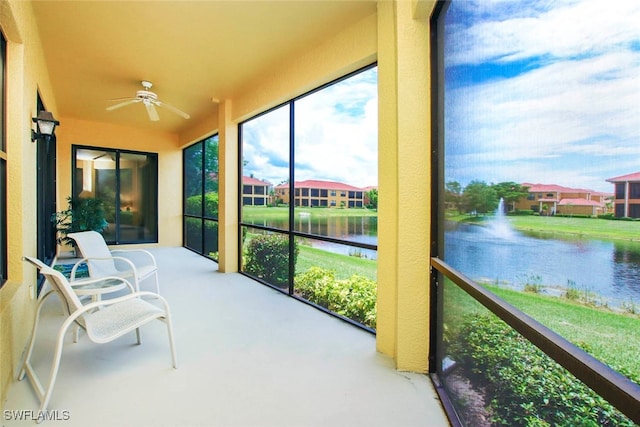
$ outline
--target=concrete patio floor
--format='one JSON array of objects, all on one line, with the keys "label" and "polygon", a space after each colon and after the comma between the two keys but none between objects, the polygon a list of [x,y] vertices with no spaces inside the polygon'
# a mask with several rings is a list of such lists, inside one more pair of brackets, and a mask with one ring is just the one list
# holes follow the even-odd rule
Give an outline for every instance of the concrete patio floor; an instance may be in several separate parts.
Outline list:
[{"label": "concrete patio floor", "polygon": [[[56,385],[48,409],[58,411],[58,417],[67,419],[46,421],[43,425],[92,427],[97,426],[257,426],[423,426],[436,427],[449,425],[429,379],[424,375],[395,371],[391,359],[376,352],[374,336],[238,274],[217,273],[217,264],[183,248],[161,248],[150,251],[156,256],[160,271],[161,294],[169,301],[172,312],[179,368],[172,369],[165,325],[157,321],[142,328],[142,345],[136,346],[133,334],[104,345],[93,344],[81,333],[79,344],[72,343],[72,334],[68,334]],[[32,363],[42,380],[48,376],[56,331],[62,322],[60,305],[56,296],[47,302]],[[2,426],[35,425],[33,420],[15,420],[15,415],[29,416],[28,410],[37,413],[39,403],[27,379],[12,384],[4,407]],[[151,290],[151,283],[142,282],[142,290]]]}]

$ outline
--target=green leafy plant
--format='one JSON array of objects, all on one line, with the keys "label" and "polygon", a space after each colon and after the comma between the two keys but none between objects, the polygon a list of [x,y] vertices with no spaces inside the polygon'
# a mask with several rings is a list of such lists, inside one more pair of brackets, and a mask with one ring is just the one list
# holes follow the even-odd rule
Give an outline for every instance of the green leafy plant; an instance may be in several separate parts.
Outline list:
[{"label": "green leafy plant", "polygon": [[[217,192],[209,192],[204,194],[204,208],[205,216],[212,217],[218,217],[218,205],[219,197]],[[203,201],[201,195],[196,195],[186,198],[185,212],[193,214],[200,214],[202,206]]]},{"label": "green leafy plant", "polygon": [[94,231],[101,232],[106,228],[108,224],[105,218],[104,202],[100,199],[94,198],[67,197],[68,206],[67,209],[54,213],[51,219],[55,225],[59,234],[57,240],[58,244],[68,244],[73,246],[73,240],[66,236],[71,233],[85,231]]},{"label": "green leafy plant", "polygon": [[349,318],[372,328],[376,327],[376,310],[377,288],[376,282],[368,278],[355,274],[346,279],[336,279],[335,271],[312,266],[305,272],[295,276],[295,289],[298,294],[309,301],[322,306],[336,313]]},{"label": "green leafy plant", "polygon": [[466,315],[459,332],[449,348],[451,356],[457,361],[464,373],[478,389],[484,390],[489,402],[487,410],[491,415],[493,426],[538,426],[547,425],[571,427],[576,426],[634,426],[633,422],[619,412],[605,400],[581,382],[510,327],[494,316],[479,314]]},{"label": "green leafy plant", "polygon": [[[289,237],[279,234],[263,234],[251,238],[247,245],[245,260],[245,270],[246,272],[277,286],[282,287],[288,286],[289,268]],[[294,266],[299,250],[297,244],[294,243]]]}]

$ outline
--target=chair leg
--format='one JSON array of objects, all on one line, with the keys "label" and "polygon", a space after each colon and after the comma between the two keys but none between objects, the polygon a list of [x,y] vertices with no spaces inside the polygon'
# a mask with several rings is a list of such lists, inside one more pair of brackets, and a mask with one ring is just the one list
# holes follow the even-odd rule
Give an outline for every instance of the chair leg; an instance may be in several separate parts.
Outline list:
[{"label": "chair leg", "polygon": [[175,349],[174,341],[172,324],[168,312],[165,321],[166,325],[167,325],[169,341],[172,360],[172,365],[174,369],[178,369],[177,361],[177,357]]},{"label": "chair leg", "polygon": [[20,370],[18,374],[17,378],[20,382],[24,378],[27,366],[28,366],[33,350],[37,333],[37,328],[39,323],[40,313],[46,299],[55,292],[51,289],[49,292],[43,295],[38,304],[36,311],[30,339],[24,361]]},{"label": "chair leg", "polygon": [[160,294],[159,279],[157,270],[156,272],[155,270],[154,275],[156,287],[156,293],[159,294]]},{"label": "chair leg", "polygon": [[[48,405],[56,381],[61,359],[65,335],[69,327],[73,321],[69,317],[61,327],[59,331],[54,352],[54,356],[52,361],[52,365],[47,386],[44,390],[44,395],[42,396],[40,409],[41,413],[45,411]],[[40,418],[38,422],[42,421]]]},{"label": "chair leg", "polygon": [[140,328],[136,328],[136,334],[137,344],[140,345],[141,343],[141,341]]}]

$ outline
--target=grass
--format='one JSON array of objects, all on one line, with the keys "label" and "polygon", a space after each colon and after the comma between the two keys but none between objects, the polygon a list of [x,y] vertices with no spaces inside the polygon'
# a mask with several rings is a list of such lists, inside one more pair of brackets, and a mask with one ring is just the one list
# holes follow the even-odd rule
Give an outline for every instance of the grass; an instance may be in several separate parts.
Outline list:
[{"label": "grass", "polygon": [[[566,234],[580,237],[621,240],[636,241],[640,242],[640,221],[611,220],[594,218],[578,218],[551,216],[552,217],[529,215],[516,215],[505,217],[512,227],[520,231]],[[491,220],[493,216],[473,217],[466,215],[448,215],[447,219],[458,221],[473,222],[482,222]]]},{"label": "grass", "polygon": [[296,272],[303,272],[314,266],[335,270],[337,279],[345,279],[351,277],[354,273],[371,279],[377,281],[377,261],[339,254],[332,253],[321,249],[315,248],[305,245],[299,245],[299,252],[296,265]]},{"label": "grass", "polygon": [[[637,356],[640,352],[640,316],[624,314],[582,305],[561,298],[522,292],[491,285],[484,285],[487,289],[571,342],[605,363],[640,383],[640,360]],[[448,282],[446,287],[445,310],[445,321],[450,329],[461,323],[463,314],[486,310],[458,287]]]}]

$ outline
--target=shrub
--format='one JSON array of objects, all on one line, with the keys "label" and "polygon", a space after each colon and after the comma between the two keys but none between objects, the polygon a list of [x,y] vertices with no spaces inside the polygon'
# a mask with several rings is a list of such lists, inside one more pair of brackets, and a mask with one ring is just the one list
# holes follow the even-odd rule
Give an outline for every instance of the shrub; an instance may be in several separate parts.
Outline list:
[{"label": "shrub", "polygon": [[355,274],[347,279],[336,279],[335,271],[312,266],[305,272],[295,276],[295,289],[301,296],[309,301],[322,306],[338,314],[356,321],[368,327],[375,328],[376,322],[376,310],[377,284],[371,279]]},{"label": "shrub", "polygon": [[[208,217],[218,217],[218,204],[219,198],[217,192],[210,192],[205,194],[204,201],[204,215]],[[202,200],[202,196],[200,195],[189,196],[186,200],[185,212],[190,214],[199,215],[201,214]]]},{"label": "shrub", "polygon": [[59,235],[57,239],[57,244],[69,244],[75,247],[75,242],[70,238],[66,236],[71,233],[86,231],[93,231],[102,232],[108,225],[105,216],[104,203],[101,199],[93,198],[67,197],[68,209],[53,214],[51,220],[55,225]]},{"label": "shrub", "polygon": [[[288,286],[289,267],[289,240],[287,236],[279,234],[264,234],[253,237],[249,242],[247,246],[245,262],[245,271],[269,283],[280,287],[284,287]],[[294,243],[294,266],[299,250],[296,242]]]},{"label": "shrub", "polygon": [[600,219],[614,220],[616,219],[616,218],[614,213],[604,213],[606,214],[601,214],[596,217]]},{"label": "shrub", "polygon": [[533,210],[529,209],[518,209],[514,212],[513,212],[508,213],[508,215],[524,216],[530,216],[535,214],[535,212]]},{"label": "shrub", "polygon": [[465,316],[458,335],[453,341],[450,348],[452,355],[478,389],[484,389],[490,401],[489,406],[493,425],[504,426],[522,425],[527,426],[549,425],[558,426],[634,426],[633,422],[625,417],[606,401],[502,321],[491,315],[474,314]]}]

